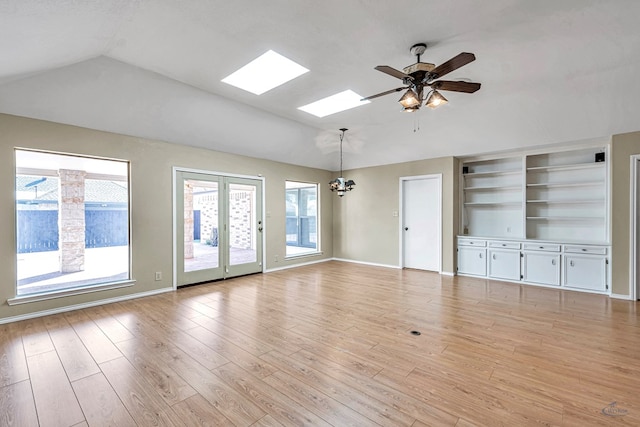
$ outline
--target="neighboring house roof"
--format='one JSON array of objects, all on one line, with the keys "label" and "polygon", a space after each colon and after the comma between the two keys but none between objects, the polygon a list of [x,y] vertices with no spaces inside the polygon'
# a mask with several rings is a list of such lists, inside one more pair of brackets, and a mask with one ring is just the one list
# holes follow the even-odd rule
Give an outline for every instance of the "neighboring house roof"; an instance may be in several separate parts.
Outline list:
[{"label": "neighboring house roof", "polygon": [[[59,179],[55,177],[46,177],[22,175],[16,176],[16,192],[19,200],[58,201],[58,185]],[[102,180],[87,179],[85,182],[85,202],[94,203],[124,203],[128,202],[128,194],[127,183],[123,182]],[[37,187],[37,197],[25,197],[24,195],[29,193],[36,194]]]}]

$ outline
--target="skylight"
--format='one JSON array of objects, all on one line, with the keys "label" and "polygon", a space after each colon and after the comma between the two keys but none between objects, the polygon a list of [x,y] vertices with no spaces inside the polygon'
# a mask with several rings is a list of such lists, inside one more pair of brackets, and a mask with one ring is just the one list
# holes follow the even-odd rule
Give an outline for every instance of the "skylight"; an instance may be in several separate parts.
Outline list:
[{"label": "skylight", "polygon": [[349,89],[344,91],[298,108],[298,109],[314,115],[318,117],[322,117],[359,106],[370,103],[370,101],[361,101],[362,97]]},{"label": "skylight", "polygon": [[297,77],[309,71],[309,70],[281,55],[271,50],[265,53],[230,75],[221,80],[226,83],[255,94],[260,95]]}]

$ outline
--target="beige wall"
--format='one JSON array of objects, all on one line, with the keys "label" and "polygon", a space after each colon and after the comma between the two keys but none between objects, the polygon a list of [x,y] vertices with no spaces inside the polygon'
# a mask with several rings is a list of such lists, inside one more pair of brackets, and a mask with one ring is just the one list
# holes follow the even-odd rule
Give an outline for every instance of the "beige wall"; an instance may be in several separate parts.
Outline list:
[{"label": "beige wall", "polygon": [[[0,280],[0,320],[18,316],[172,287],[172,180],[171,171],[174,166],[235,174],[264,175],[266,184],[266,269],[276,268],[335,257],[364,262],[394,266],[399,266],[399,217],[393,217],[393,211],[399,211],[399,177],[442,174],[443,190],[442,216],[443,222],[442,251],[442,269],[446,274],[455,272],[455,239],[459,221],[458,160],[452,157],[417,161],[345,171],[344,176],[357,182],[355,190],[340,198],[328,190],[327,182],[336,177],[335,173],[196,148],[0,114],[0,181],[5,183],[5,191],[0,193],[0,267],[4,273]],[[131,164],[132,276],[137,282],[134,287],[106,291],[8,307],[6,300],[14,296],[16,271],[14,193],[14,147],[39,149],[130,160]],[[612,191],[612,293],[619,295],[629,295],[629,229],[630,155],[640,154],[640,132],[613,136],[611,153]],[[320,183],[322,255],[294,260],[285,260],[285,179]],[[164,281],[155,282],[154,271],[163,271]]]},{"label": "beige wall", "polygon": [[[30,119],[0,114],[0,182],[5,183],[0,193],[0,269],[3,273],[0,278],[0,320],[17,316],[138,293],[149,292],[172,286],[172,166],[244,175],[261,175],[265,177],[266,212],[265,219],[267,269],[324,259],[332,257],[332,206],[334,198],[325,184],[331,179],[331,174],[325,171],[161,142]],[[129,160],[131,164],[131,221],[132,277],[137,283],[132,287],[105,291],[13,306],[8,306],[5,300],[15,296],[16,274],[14,192],[14,147],[30,148]],[[285,179],[320,183],[322,255],[285,261]],[[157,271],[162,271],[164,280],[156,282],[153,275]],[[274,262],[276,254],[280,262]]]},{"label": "beige wall", "polygon": [[455,272],[455,237],[458,227],[457,159],[449,157],[344,171],[344,177],[356,181],[356,188],[341,198],[334,194],[334,257],[370,263],[394,266],[399,266],[399,230],[401,217],[393,217],[393,211],[400,211],[399,187],[401,177],[435,174],[442,174],[442,271],[448,273]]},{"label": "beige wall", "polygon": [[629,272],[630,240],[631,233],[630,228],[630,181],[631,175],[630,156],[640,153],[640,132],[613,135],[611,150],[612,154],[611,165],[612,176],[611,189],[611,196],[612,212],[611,216],[612,232],[612,294],[630,296],[630,276]]}]

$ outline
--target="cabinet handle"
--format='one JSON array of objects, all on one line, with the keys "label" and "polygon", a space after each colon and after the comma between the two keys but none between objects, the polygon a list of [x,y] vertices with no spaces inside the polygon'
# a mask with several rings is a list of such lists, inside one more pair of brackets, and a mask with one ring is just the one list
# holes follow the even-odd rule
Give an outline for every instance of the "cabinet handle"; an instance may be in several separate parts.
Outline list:
[{"label": "cabinet handle", "polygon": [[482,253],[479,253],[479,258],[482,258]]},{"label": "cabinet handle", "polygon": [[494,254],[492,255],[492,259],[496,260],[494,259],[496,259],[496,255]]},{"label": "cabinet handle", "polygon": [[582,248],[582,251],[585,252],[588,250],[586,248]]},{"label": "cabinet handle", "polygon": [[554,259],[552,259],[552,265],[556,266],[554,265],[556,265],[556,260]]},{"label": "cabinet handle", "polygon": [[572,259],[570,262],[570,266],[573,267],[574,266],[574,262]]},{"label": "cabinet handle", "polygon": [[503,247],[507,246],[505,245],[507,244],[502,244]]},{"label": "cabinet handle", "polygon": [[544,246],[539,246],[539,249],[544,249]]}]

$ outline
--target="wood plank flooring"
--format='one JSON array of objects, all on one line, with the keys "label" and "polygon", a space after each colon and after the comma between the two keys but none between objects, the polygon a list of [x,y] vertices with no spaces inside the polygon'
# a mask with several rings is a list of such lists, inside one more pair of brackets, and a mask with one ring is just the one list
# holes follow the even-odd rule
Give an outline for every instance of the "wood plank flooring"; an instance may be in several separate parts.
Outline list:
[{"label": "wood plank flooring", "polygon": [[559,425],[573,426],[640,425],[640,327],[637,302],[613,300],[603,296],[462,277],[446,277],[427,272],[389,269],[337,262],[332,262],[190,287],[165,294],[0,326],[0,426],[281,426],[496,426]]}]

